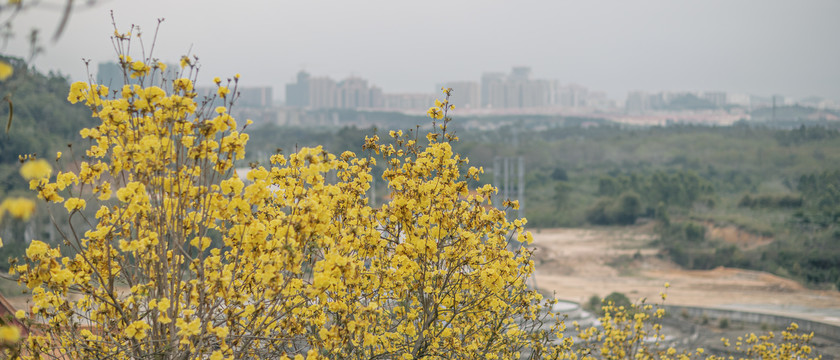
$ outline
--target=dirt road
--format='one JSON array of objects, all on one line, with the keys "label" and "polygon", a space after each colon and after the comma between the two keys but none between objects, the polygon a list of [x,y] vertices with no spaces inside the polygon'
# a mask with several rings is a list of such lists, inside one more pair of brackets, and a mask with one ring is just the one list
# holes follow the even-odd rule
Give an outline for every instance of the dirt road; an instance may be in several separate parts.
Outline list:
[{"label": "dirt road", "polygon": [[[729,268],[719,268],[711,270],[684,270],[672,262],[656,257],[657,249],[650,247],[651,235],[644,228],[623,228],[619,229],[545,229],[533,231],[538,288],[556,292],[557,298],[585,303],[593,294],[603,297],[614,291],[622,292],[632,300],[643,298],[659,301],[661,292],[667,292],[667,304],[713,307],[762,312],[803,318],[840,325],[840,292],[808,289],[794,281],[762,272]],[[670,283],[670,288],[664,289],[665,282]]]}]

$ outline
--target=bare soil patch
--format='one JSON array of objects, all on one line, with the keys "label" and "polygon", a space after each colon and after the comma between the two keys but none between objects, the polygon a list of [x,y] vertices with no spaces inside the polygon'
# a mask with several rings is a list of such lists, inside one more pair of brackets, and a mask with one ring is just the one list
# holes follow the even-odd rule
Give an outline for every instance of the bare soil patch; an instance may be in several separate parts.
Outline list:
[{"label": "bare soil patch", "polygon": [[[629,228],[545,229],[534,231],[534,258],[537,270],[536,281],[538,287],[556,293],[557,298],[584,303],[593,295],[603,297],[614,291],[622,292],[632,299],[646,298],[650,301],[659,301],[661,292],[667,292],[667,304],[677,305],[730,308],[798,317],[840,325],[840,292],[809,289],[794,281],[763,272],[723,267],[710,270],[686,270],[670,261],[657,256],[658,250],[649,245],[653,239],[650,229],[642,227]],[[670,288],[664,289],[665,282],[670,283]],[[751,239],[749,243],[754,245],[757,239]]]}]

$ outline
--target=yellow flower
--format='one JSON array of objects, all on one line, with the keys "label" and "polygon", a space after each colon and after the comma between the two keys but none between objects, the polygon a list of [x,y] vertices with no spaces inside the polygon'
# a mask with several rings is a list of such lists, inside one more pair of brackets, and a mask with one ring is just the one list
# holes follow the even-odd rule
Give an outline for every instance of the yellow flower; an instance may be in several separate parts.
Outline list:
[{"label": "yellow flower", "polygon": [[14,69],[9,63],[2,61],[0,61],[0,81],[3,81],[7,79],[13,75]]},{"label": "yellow flower", "polygon": [[220,86],[217,92],[219,97],[225,98],[230,92],[230,90],[225,86]]},{"label": "yellow flower", "polygon": [[432,118],[435,119],[442,119],[443,117],[443,113],[440,107],[430,107],[427,111],[427,115]]},{"label": "yellow flower", "polygon": [[35,211],[36,207],[36,203],[30,199],[19,197],[14,198],[6,198],[0,205],[0,214],[4,211],[8,211],[10,215],[27,222]]},{"label": "yellow flower", "polygon": [[107,200],[111,198],[112,194],[111,185],[109,182],[104,183],[98,187],[100,195],[98,197],[99,200]]},{"label": "yellow flower", "polygon": [[50,251],[49,246],[45,243],[41,241],[37,240],[32,240],[29,246],[26,251],[26,256],[31,259],[38,257],[42,255],[47,255]]},{"label": "yellow flower", "polygon": [[193,90],[193,84],[191,80],[187,78],[180,78],[173,81],[173,90],[177,92],[178,91],[180,90],[191,91]]},{"label": "yellow flower", "polygon": [[20,340],[20,331],[17,327],[4,325],[5,326],[0,326],[0,341],[7,344],[11,343],[15,343]]},{"label": "yellow flower", "polygon": [[150,70],[150,67],[141,61],[131,62],[130,68],[132,69],[131,78],[134,78],[142,76],[147,75]]},{"label": "yellow flower", "polygon": [[142,320],[138,320],[129,325],[125,330],[125,335],[129,338],[133,338],[137,340],[143,340],[147,335],[147,330],[151,328],[151,326]]},{"label": "yellow flower", "polygon": [[82,199],[76,198],[70,198],[68,199],[67,199],[64,205],[68,212],[68,213],[72,213],[73,211],[80,210],[84,210],[86,206],[86,201]]},{"label": "yellow flower", "polygon": [[47,178],[51,175],[52,168],[48,162],[42,159],[31,161],[26,162],[20,169],[20,173],[25,179],[29,180]]},{"label": "yellow flower", "polygon": [[180,318],[176,320],[176,326],[180,329],[177,334],[180,336],[185,337],[190,336],[197,335],[201,333],[200,325],[201,323],[200,319],[195,319],[190,322],[186,322],[184,319]]},{"label": "yellow flower", "polygon": [[218,77],[214,77],[213,81],[214,83],[219,84],[221,83],[221,79]]},{"label": "yellow flower", "polygon": [[24,319],[26,314],[24,310],[17,310],[15,314],[15,316],[16,318],[21,320]]},{"label": "yellow flower", "polygon": [[180,66],[182,69],[191,64],[190,60],[188,56],[182,56],[180,60]]},{"label": "yellow flower", "polygon": [[158,309],[162,312],[165,312],[170,306],[170,301],[168,298],[164,298],[157,302]]},{"label": "yellow flower", "polygon": [[62,152],[60,151],[58,151],[56,155],[56,161],[60,160],[62,155]]}]

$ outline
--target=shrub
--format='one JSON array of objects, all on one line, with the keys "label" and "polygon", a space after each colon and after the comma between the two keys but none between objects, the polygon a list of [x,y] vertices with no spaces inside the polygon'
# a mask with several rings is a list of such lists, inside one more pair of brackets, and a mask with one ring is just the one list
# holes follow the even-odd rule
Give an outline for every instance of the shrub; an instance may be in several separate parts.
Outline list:
[{"label": "shrub", "polygon": [[611,225],[615,224],[622,225],[629,225],[634,224],[641,212],[641,201],[638,195],[632,192],[624,192],[617,199],[603,198],[599,199],[591,208],[586,211],[586,218],[590,223],[600,225]]}]

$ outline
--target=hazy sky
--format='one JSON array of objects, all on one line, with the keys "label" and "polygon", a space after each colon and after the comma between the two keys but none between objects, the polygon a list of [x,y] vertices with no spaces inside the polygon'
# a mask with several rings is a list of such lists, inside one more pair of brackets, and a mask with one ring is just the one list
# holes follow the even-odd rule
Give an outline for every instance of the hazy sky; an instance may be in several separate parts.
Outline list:
[{"label": "hazy sky", "polygon": [[[717,90],[761,95],[780,94],[797,97],[816,95],[840,101],[840,1],[716,0],[622,1],[581,0],[577,1],[548,0],[350,1],[345,0],[277,1],[183,0],[99,1],[95,7],[73,12],[68,28],[56,44],[47,43],[47,52],[35,60],[41,70],[57,69],[77,80],[85,76],[82,58],[92,59],[93,63],[115,59],[109,36],[113,34],[109,11],[114,9],[118,27],[126,31],[131,24],[139,24],[150,42],[157,18],[164,18],[155,52],[157,57],[173,63],[190,49],[200,57],[205,85],[215,76],[226,77],[241,72],[243,85],[274,86],[276,97],[281,98],[285,85],[302,67],[315,76],[326,75],[339,79],[356,74],[388,92],[431,92],[438,82],[479,79],[483,71],[509,71],[512,66],[531,65],[533,77],[559,79],[562,83],[576,82],[622,101],[629,90]],[[27,13],[14,22],[16,33],[23,34],[36,25],[46,34],[53,33],[60,12],[56,8]],[[20,36],[0,52],[22,55],[27,45]]]}]

